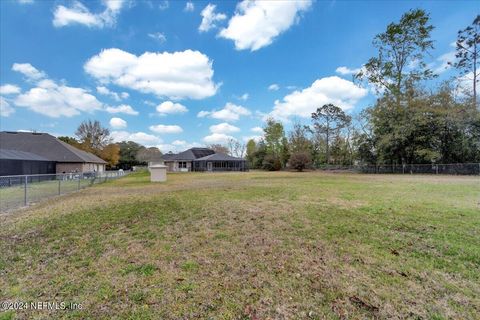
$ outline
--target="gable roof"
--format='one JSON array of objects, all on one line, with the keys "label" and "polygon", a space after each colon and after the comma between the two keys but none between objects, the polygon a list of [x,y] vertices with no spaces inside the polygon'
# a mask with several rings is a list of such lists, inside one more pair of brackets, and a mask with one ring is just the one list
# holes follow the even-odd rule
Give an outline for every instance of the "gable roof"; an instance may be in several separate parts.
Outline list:
[{"label": "gable roof", "polygon": [[188,161],[192,161],[199,158],[216,153],[212,149],[204,148],[191,148],[189,149],[184,151],[177,154],[164,154],[163,157],[164,160],[177,161],[182,161],[180,160]]},{"label": "gable roof", "polygon": [[12,132],[2,131],[0,134],[0,149],[6,149],[27,152],[35,154],[51,161],[61,162],[90,163],[95,163],[106,164],[106,162],[93,154],[76,148],[60,140],[49,134],[45,133],[19,132]]},{"label": "gable roof", "polygon": [[35,154],[28,152],[21,151],[15,150],[4,149],[0,149],[0,159],[11,160],[18,160],[39,161],[49,161],[49,160],[45,158]]},{"label": "gable roof", "polygon": [[245,159],[235,157],[220,153],[216,153],[200,158],[199,158],[194,161],[245,161]]}]

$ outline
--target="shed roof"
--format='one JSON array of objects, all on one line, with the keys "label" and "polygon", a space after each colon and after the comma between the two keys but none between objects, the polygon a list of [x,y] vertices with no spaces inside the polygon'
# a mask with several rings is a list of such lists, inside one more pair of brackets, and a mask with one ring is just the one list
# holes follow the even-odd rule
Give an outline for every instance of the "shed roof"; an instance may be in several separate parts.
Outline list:
[{"label": "shed roof", "polygon": [[11,160],[18,160],[39,161],[49,161],[49,160],[33,153],[15,150],[4,149],[0,149],[0,159]]},{"label": "shed roof", "polygon": [[224,154],[220,153],[216,153],[200,158],[199,158],[194,161],[245,161],[245,159],[241,158],[239,158]]},{"label": "shed roof", "polygon": [[0,148],[18,151],[29,152],[40,156],[48,160],[58,162],[95,163],[106,164],[106,162],[93,154],[76,148],[62,141],[47,133],[17,132],[12,132],[2,131],[0,134]]}]

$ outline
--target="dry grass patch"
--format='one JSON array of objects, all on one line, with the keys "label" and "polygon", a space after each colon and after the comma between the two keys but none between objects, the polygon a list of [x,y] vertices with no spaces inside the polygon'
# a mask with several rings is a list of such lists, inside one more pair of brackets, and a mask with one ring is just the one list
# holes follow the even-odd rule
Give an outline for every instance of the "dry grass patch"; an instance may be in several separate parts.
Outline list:
[{"label": "dry grass patch", "polygon": [[366,318],[393,319],[397,318],[440,319],[454,318],[475,319],[480,316],[480,233],[480,214],[476,203],[480,190],[477,178],[469,177],[441,183],[446,177],[432,179],[424,176],[373,176],[346,174],[252,172],[229,174],[186,174],[170,175],[167,184],[150,184],[146,175],[137,174],[51,201],[3,218],[0,233],[0,300],[69,301],[84,303],[82,311],[25,311],[2,314],[5,319],[15,318],[174,319],[188,318],[221,319],[357,319]]}]

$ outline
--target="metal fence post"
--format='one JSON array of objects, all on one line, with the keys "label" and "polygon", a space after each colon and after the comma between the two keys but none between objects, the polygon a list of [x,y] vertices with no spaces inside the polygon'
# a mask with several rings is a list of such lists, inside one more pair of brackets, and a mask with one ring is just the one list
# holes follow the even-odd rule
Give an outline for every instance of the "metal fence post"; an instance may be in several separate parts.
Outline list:
[{"label": "metal fence post", "polygon": [[58,195],[61,195],[61,179],[59,179],[58,182]]},{"label": "metal fence post", "polygon": [[77,190],[80,190],[80,175],[78,175],[78,186]]},{"label": "metal fence post", "polygon": [[28,180],[28,176],[24,176],[24,204],[26,207],[28,202],[27,198],[27,194]]}]

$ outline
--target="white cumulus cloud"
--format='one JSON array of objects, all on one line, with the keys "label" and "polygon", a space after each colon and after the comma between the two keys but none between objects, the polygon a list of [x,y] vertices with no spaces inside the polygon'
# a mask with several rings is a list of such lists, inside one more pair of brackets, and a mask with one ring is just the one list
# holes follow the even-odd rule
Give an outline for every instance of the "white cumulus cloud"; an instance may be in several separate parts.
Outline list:
[{"label": "white cumulus cloud", "polygon": [[258,126],[256,127],[251,128],[251,131],[257,133],[262,133],[263,135],[264,130],[263,132],[263,128],[262,128]]},{"label": "white cumulus cloud", "polygon": [[21,92],[21,90],[18,86],[10,84],[7,84],[0,86],[0,94],[7,95],[13,94],[17,94]]},{"label": "white cumulus cloud", "polygon": [[349,81],[336,76],[332,76],[316,80],[311,86],[302,90],[297,90],[285,96],[282,101],[276,100],[274,106],[273,110],[270,115],[282,119],[287,119],[292,116],[297,116],[307,118],[319,107],[325,104],[332,103],[340,107],[345,110],[352,108],[359,100],[368,94],[368,90],[360,87]]},{"label": "white cumulus cloud", "polygon": [[82,88],[70,87],[63,84],[58,84],[50,79],[45,79],[38,82],[36,87],[32,88],[24,93],[17,96],[14,101],[15,105],[28,108],[33,111],[50,117],[57,118],[62,116],[71,117],[84,112],[92,113],[94,111],[102,109],[102,103],[98,101],[96,97],[91,94],[86,90]]},{"label": "white cumulus cloud", "polygon": [[189,12],[190,12],[194,11],[195,7],[193,2],[192,1],[188,1],[185,6],[184,9],[184,11]]},{"label": "white cumulus cloud", "polygon": [[228,121],[235,121],[239,120],[241,116],[246,116],[251,115],[251,111],[242,106],[238,105],[228,102],[223,109],[219,110],[205,111],[200,111],[197,115],[197,117],[208,117],[221,120]]},{"label": "white cumulus cloud", "polygon": [[97,86],[96,89],[98,93],[104,95],[109,96],[115,100],[118,101],[120,101],[129,97],[129,94],[126,92],[117,93],[110,90],[107,87],[103,86]]},{"label": "white cumulus cloud", "polygon": [[225,14],[221,13],[217,13],[215,12],[216,8],[216,5],[210,4],[208,4],[201,12],[202,20],[198,30],[201,32],[206,32],[216,27],[216,22],[218,22],[226,19],[227,17]]},{"label": "white cumulus cloud", "polygon": [[204,142],[208,144],[224,144],[228,143],[229,140],[234,139],[232,136],[226,134],[220,133],[213,133],[213,134],[206,136],[203,139]]},{"label": "white cumulus cloud", "polygon": [[299,14],[307,10],[311,5],[312,1],[308,0],[268,1],[254,1],[244,0],[237,5],[235,15],[229,20],[228,27],[221,30],[219,36],[234,41],[236,50],[251,49],[249,50],[254,51],[271,44],[276,37],[290,28],[295,22],[299,20]]},{"label": "white cumulus cloud", "polygon": [[336,72],[342,75],[356,74],[360,72],[361,70],[361,68],[357,68],[351,69],[347,67],[343,66],[336,68]]},{"label": "white cumulus cloud", "polygon": [[268,88],[268,90],[273,91],[278,91],[279,89],[280,88],[278,84],[271,84]]},{"label": "white cumulus cloud", "polygon": [[139,113],[139,112],[133,109],[130,105],[123,104],[115,107],[109,106],[108,105],[105,109],[105,111],[112,114],[121,113],[122,113],[130,115],[138,115]]},{"label": "white cumulus cloud", "polygon": [[86,72],[104,83],[113,83],[119,86],[139,91],[143,93],[152,93],[160,97],[168,97],[172,99],[181,99],[185,98],[196,99],[201,99],[212,96],[217,92],[217,86],[212,79],[213,75],[212,62],[207,56],[198,51],[187,50],[173,53],[165,52],[161,53],[147,52],[139,56],[114,48],[103,50],[97,55],[88,60],[84,67]]},{"label": "white cumulus cloud", "polygon": [[136,132],[132,133],[125,131],[112,131],[111,136],[115,142],[128,141],[133,141],[145,146],[149,147],[157,145],[163,142],[162,139],[154,135],[149,134],[142,132]]},{"label": "white cumulus cloud", "polygon": [[93,13],[79,1],[74,1],[71,7],[66,7],[62,5],[58,5],[55,9],[54,14],[53,25],[56,27],[62,27],[74,24],[79,24],[91,27],[101,28],[114,26],[116,22],[116,19],[122,8],[124,3],[124,0],[102,0],[105,7],[104,11],[100,13]]},{"label": "white cumulus cloud", "polygon": [[171,101],[165,101],[157,106],[156,108],[157,112],[161,114],[161,115],[174,114],[179,114],[188,112],[188,109],[183,105],[179,103],[175,103]]},{"label": "white cumulus cloud", "polygon": [[114,117],[115,118],[111,118],[109,123],[112,128],[117,129],[122,129],[127,127],[127,122],[124,120],[120,118]]},{"label": "white cumulus cloud", "polygon": [[231,125],[225,122],[219,124],[210,126],[209,130],[213,133],[227,134],[230,133],[239,132],[240,130],[238,127]]},{"label": "white cumulus cloud", "polygon": [[11,106],[8,101],[7,101],[2,97],[0,97],[0,116],[3,117],[7,117],[14,113],[15,111],[16,110],[12,107]]},{"label": "white cumulus cloud", "polygon": [[40,71],[34,67],[29,63],[14,63],[12,67],[12,70],[23,74],[30,80],[34,81],[39,80],[46,77],[46,74],[42,71]]},{"label": "white cumulus cloud", "polygon": [[183,130],[180,126],[176,125],[167,125],[159,124],[157,125],[153,125],[149,127],[150,130],[154,132],[159,133],[170,134],[179,133],[183,132]]}]

